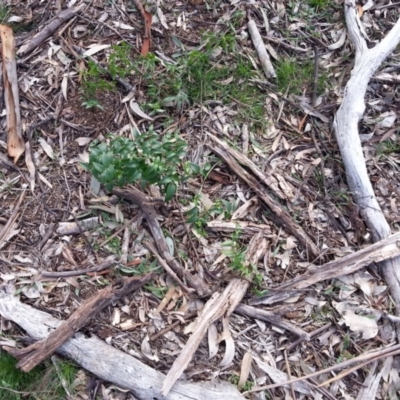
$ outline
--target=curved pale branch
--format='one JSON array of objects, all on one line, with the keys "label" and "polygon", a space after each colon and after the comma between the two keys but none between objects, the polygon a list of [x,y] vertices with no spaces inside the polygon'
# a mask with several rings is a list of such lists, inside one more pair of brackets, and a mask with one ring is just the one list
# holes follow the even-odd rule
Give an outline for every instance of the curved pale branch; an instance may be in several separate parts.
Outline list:
[{"label": "curved pale branch", "polygon": [[[343,101],[334,119],[334,129],[346,171],[348,184],[356,203],[359,207],[361,215],[371,232],[374,242],[390,236],[390,227],[385,218],[374,193],[367,171],[358,130],[358,123],[365,110],[365,95],[369,81],[381,64],[394,49],[400,41],[400,18],[382,41],[372,49],[368,49],[366,41],[366,35],[362,27],[354,0],[346,0],[345,7],[345,15],[349,36],[356,50],[355,63],[350,79],[345,87]],[[400,314],[400,257],[381,263],[383,276],[390,287],[392,296],[396,304],[397,313]]]}]

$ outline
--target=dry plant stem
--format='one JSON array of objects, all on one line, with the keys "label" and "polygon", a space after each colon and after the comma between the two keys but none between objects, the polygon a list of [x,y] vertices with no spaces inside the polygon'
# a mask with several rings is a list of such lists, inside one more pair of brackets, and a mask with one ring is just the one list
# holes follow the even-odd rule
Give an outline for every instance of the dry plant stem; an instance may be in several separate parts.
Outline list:
[{"label": "dry plant stem", "polygon": [[108,260],[94,267],[79,270],[65,271],[54,272],[52,271],[43,271],[42,270],[41,275],[46,278],[61,278],[84,275],[88,273],[99,272],[108,268],[114,264],[115,264],[115,260]]},{"label": "dry plant stem", "polygon": [[269,295],[261,297],[256,301],[251,304],[272,304],[294,295],[291,291],[307,288],[316,283],[326,280],[353,273],[365,266],[375,262],[381,262],[390,258],[400,255],[400,232],[387,238],[366,247],[352,254],[346,256],[340,259],[334,260],[325,264],[308,268],[306,273],[286,282],[274,289],[282,293]]},{"label": "dry plant stem", "polygon": [[51,36],[65,23],[72,19],[76,14],[81,12],[84,6],[85,5],[81,5],[75,8],[69,8],[61,12],[55,17],[44,27],[24,44],[20,48],[17,52],[18,57],[22,57],[27,55],[34,50],[43,42]]},{"label": "dry plant stem", "polygon": [[276,78],[276,74],[274,68],[272,64],[269,56],[266,50],[265,46],[258,29],[256,23],[251,18],[248,23],[248,28],[253,44],[256,49],[260,62],[263,68],[265,74],[267,78]]},{"label": "dry plant stem", "polygon": [[[345,16],[349,36],[356,50],[355,63],[350,79],[346,86],[342,103],[334,118],[334,129],[345,168],[349,187],[355,202],[359,207],[361,215],[371,232],[374,242],[389,237],[391,231],[373,191],[364,159],[358,128],[358,123],[365,110],[365,94],[371,77],[387,57],[396,47],[400,41],[400,18],[383,40],[370,50],[360,28],[361,24],[359,17],[355,0],[345,0]],[[400,256],[381,263],[380,266],[385,280],[390,289],[396,308],[396,313],[400,316]],[[400,340],[400,329],[397,334]]]},{"label": "dry plant stem", "polygon": [[[137,399],[142,400],[202,400],[206,399],[221,400],[245,400],[233,385],[225,383],[220,383],[215,380],[211,382],[199,382],[195,383],[182,381],[177,382],[167,397],[161,396],[161,387],[164,375],[131,356],[106,344],[95,336],[87,337],[78,333],[62,345],[57,351],[73,360],[84,368],[105,381],[111,382],[120,387],[130,390]],[[57,328],[62,322],[47,313],[37,310],[28,305],[21,303],[18,297],[14,296],[15,288],[10,285],[0,286],[0,315],[14,322],[26,331],[28,335],[37,340],[45,339],[51,330]]]},{"label": "dry plant stem", "polygon": [[317,371],[303,377],[296,378],[284,383],[274,384],[256,388],[255,388],[243,394],[253,393],[274,388],[279,387],[293,383],[303,381],[324,374],[351,366],[360,362],[358,365],[351,369],[351,371],[361,368],[368,364],[377,360],[398,354],[400,354],[400,345],[397,345],[375,351],[363,354],[359,356],[349,360],[343,362],[322,370]]},{"label": "dry plant stem", "polygon": [[51,355],[76,332],[80,329],[92,318],[106,307],[114,303],[133,291],[138,289],[150,280],[154,278],[154,274],[147,274],[140,277],[126,278],[121,281],[119,287],[111,285],[99,291],[70,315],[68,319],[61,324],[58,328],[50,333],[45,339],[35,343],[24,350],[24,355],[16,365],[25,372],[29,372],[35,367]]},{"label": "dry plant stem", "polygon": [[136,188],[132,187],[124,191],[114,189],[112,193],[121,198],[129,200],[140,207],[146,220],[158,249],[160,257],[166,262],[180,279],[185,278],[190,286],[201,296],[210,294],[210,288],[197,276],[191,274],[182,267],[175,258],[170,255],[166,240],[159,223],[157,219],[157,214],[152,204],[161,204],[163,200],[161,199],[153,199],[147,196]]},{"label": "dry plant stem", "polygon": [[209,137],[213,140],[214,144],[208,145],[210,149],[223,159],[237,176],[247,183],[251,188],[271,210],[279,220],[282,227],[294,235],[313,256],[317,257],[320,252],[318,248],[308,236],[306,232],[299,226],[294,223],[289,215],[283,210],[279,204],[260,188],[259,182],[251,175],[239,165],[235,158],[240,162],[246,161],[246,166],[251,165],[248,161],[250,161],[242,154],[240,158],[237,152],[233,151],[224,143],[213,135],[208,133]]}]

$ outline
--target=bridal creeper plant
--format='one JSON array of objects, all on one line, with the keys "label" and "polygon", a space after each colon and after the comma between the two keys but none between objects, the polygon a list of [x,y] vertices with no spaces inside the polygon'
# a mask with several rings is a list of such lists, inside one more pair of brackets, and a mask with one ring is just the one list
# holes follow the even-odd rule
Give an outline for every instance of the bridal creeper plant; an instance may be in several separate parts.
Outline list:
[{"label": "bridal creeper plant", "polygon": [[[105,188],[111,191],[114,186],[120,187],[137,182],[143,187],[156,183],[165,196],[165,201],[169,201],[176,193],[178,183],[186,178],[179,175],[178,168],[181,161],[186,155],[187,144],[176,135],[168,134],[161,137],[150,127],[148,131],[142,134],[134,133],[134,140],[120,136],[112,138],[107,142],[94,142],[90,148],[89,163],[84,165]],[[187,163],[185,170],[189,169],[194,172],[198,170],[198,165]]]}]

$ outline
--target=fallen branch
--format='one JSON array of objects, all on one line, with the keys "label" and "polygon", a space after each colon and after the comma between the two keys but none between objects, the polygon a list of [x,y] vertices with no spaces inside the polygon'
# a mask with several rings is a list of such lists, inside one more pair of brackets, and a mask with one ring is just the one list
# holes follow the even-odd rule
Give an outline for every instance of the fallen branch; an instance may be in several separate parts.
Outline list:
[{"label": "fallen branch", "polygon": [[158,249],[160,255],[177,275],[181,279],[185,278],[190,286],[196,290],[198,294],[202,296],[210,294],[210,289],[199,277],[192,274],[185,270],[174,257],[171,256],[163,233],[160,225],[157,219],[157,214],[153,204],[160,204],[163,199],[153,199],[135,188],[132,187],[128,190],[123,191],[114,189],[112,193],[121,198],[123,198],[132,202],[140,207],[146,220]]},{"label": "fallen branch", "polygon": [[267,78],[276,78],[276,74],[275,71],[265,47],[264,43],[259,32],[256,23],[251,18],[248,23],[248,29],[253,43],[259,57],[260,62],[263,68],[265,74]]},{"label": "fallen branch", "polygon": [[235,309],[235,313],[248,316],[256,319],[265,321],[300,336],[299,341],[310,341],[310,335],[302,329],[291,323],[287,321],[278,315],[273,312],[266,310],[261,309],[243,304],[239,304]]},{"label": "fallen branch", "polygon": [[75,8],[70,8],[62,11],[56,16],[44,27],[24,44],[20,48],[17,52],[17,55],[21,57],[26,56],[34,50],[43,42],[51,36],[64,24],[74,17],[76,14],[81,12],[84,6],[83,4]]},{"label": "fallen branch", "polygon": [[363,267],[375,262],[381,262],[387,259],[395,257],[400,254],[400,232],[376,243],[370,245],[356,252],[339,259],[334,260],[319,266],[314,266],[307,269],[306,273],[284,283],[278,287],[272,290],[281,292],[265,295],[250,302],[254,305],[259,304],[272,304],[284,300],[294,295],[293,291],[307,288],[316,283],[323,281],[350,274],[355,272]]},{"label": "fallen branch", "polygon": [[[206,399],[221,400],[245,400],[235,387],[227,383],[214,381],[210,382],[199,382],[195,383],[184,381],[177,382],[167,397],[161,396],[161,386],[165,375],[153,369],[131,356],[106,344],[95,336],[88,338],[78,332],[74,337],[65,342],[57,351],[73,360],[84,368],[105,381],[111,382],[120,387],[130,390],[138,400],[202,400]],[[15,289],[10,285],[2,285],[0,289],[0,316],[16,323],[32,337],[37,340],[44,339],[49,335],[49,331],[59,327],[62,322],[47,313],[37,310],[30,306],[21,303],[18,297],[14,295]]]},{"label": "fallen branch", "polygon": [[44,339],[33,344],[21,350],[8,349],[13,355],[20,359],[16,366],[25,372],[29,372],[52,354],[75,333],[79,330],[92,318],[105,308],[126,296],[128,294],[138,289],[152,279],[155,275],[149,274],[140,277],[126,278],[122,280],[119,287],[111,285],[99,291],[71,314],[68,319],[64,321]]},{"label": "fallen branch", "polygon": [[[224,316],[229,317],[243,298],[249,286],[249,281],[241,279],[233,279],[228,285],[222,293],[215,293],[207,302],[201,311],[192,334],[168,373],[164,381],[162,389],[162,394],[166,396],[188,365],[211,324]],[[267,243],[263,236],[262,232],[259,233],[253,237],[249,244],[246,254],[246,260],[249,265],[255,265],[258,260],[260,252],[263,252]]]},{"label": "fallen branch", "polygon": [[[236,162],[237,153],[219,139],[210,133],[207,135],[212,139],[214,143],[208,145],[209,148],[224,160],[236,175],[242,179],[259,197],[271,210],[276,216],[280,225],[294,235],[303,245],[306,249],[312,253],[315,257],[319,256],[320,252],[318,248],[304,230],[300,226],[293,222],[291,218],[274,199],[269,196],[262,188],[259,182],[251,175],[239,165],[238,161],[242,160],[246,158],[243,154]],[[248,165],[252,165],[249,162]]]},{"label": "fallen branch", "polygon": [[[344,4],[346,21],[349,36],[356,50],[355,64],[345,89],[342,103],[334,119],[334,129],[345,168],[349,187],[355,202],[359,207],[361,216],[370,230],[374,241],[384,239],[390,235],[391,231],[374,193],[372,185],[369,179],[361,144],[358,128],[358,123],[365,110],[365,94],[370,80],[372,76],[387,57],[396,47],[400,41],[400,18],[383,40],[373,48],[369,49],[365,37],[355,0],[347,0]],[[396,271],[400,271],[400,256],[381,263],[382,273],[386,282],[390,289],[396,308],[397,315],[400,315],[400,277]],[[400,328],[396,334],[400,340]]]}]

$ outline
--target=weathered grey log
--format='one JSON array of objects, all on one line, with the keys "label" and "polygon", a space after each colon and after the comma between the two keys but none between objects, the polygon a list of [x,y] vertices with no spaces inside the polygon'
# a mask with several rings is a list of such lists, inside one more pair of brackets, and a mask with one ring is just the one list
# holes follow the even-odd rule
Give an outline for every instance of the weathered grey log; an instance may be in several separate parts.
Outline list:
[{"label": "weathered grey log", "polygon": [[[113,383],[120,387],[128,389],[140,400],[202,400],[206,399],[219,400],[245,400],[235,387],[227,383],[214,381],[210,382],[199,382],[195,383],[183,381],[177,382],[167,396],[161,395],[161,388],[165,375],[153,369],[131,356],[106,344],[95,336],[88,338],[78,333],[59,348],[58,352],[70,358],[84,368],[102,379]],[[29,336],[37,340],[47,337],[49,331],[59,326],[63,322],[48,314],[23,303],[14,294],[15,290],[12,285],[1,285],[0,290],[0,315],[14,322],[27,332]]]}]

